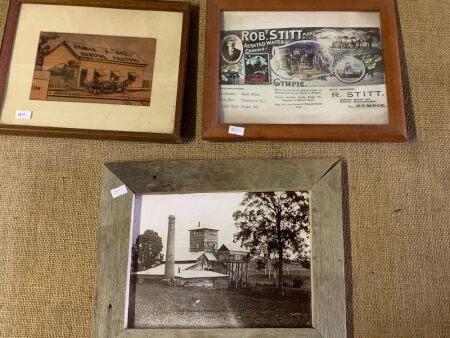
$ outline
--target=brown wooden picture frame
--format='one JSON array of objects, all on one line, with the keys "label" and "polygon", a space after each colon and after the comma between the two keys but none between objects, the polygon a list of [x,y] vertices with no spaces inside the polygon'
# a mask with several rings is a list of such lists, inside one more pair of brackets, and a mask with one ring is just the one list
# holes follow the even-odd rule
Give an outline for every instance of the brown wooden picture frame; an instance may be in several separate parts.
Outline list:
[{"label": "brown wooden picture frame", "polygon": [[[336,338],[348,336],[351,329],[351,310],[346,302],[351,298],[349,280],[345,278],[348,267],[345,262],[349,248],[344,222],[343,187],[344,167],[338,158],[325,159],[289,159],[277,160],[159,161],[107,163],[103,168],[101,194],[101,218],[98,239],[95,308],[95,320],[94,337],[193,337],[210,337],[214,338],[239,337],[331,337]],[[136,196],[148,194],[173,194],[215,192],[260,191],[293,191],[308,191],[310,197],[312,297],[312,328],[294,328],[186,329],[137,329],[128,327],[127,316],[128,282],[131,228],[134,217],[133,210]],[[111,190],[123,186],[127,187],[122,195],[113,197]]]},{"label": "brown wooden picture frame", "polygon": [[[293,0],[276,1],[264,0],[208,0],[207,6],[204,91],[203,126],[202,135],[204,140],[213,141],[239,141],[262,140],[311,141],[405,141],[407,137],[404,108],[402,82],[400,64],[397,25],[394,0],[358,0],[354,1],[312,0],[297,1]],[[319,124],[236,124],[224,123],[220,122],[219,103],[219,71],[221,20],[223,11],[343,11],[380,12],[381,34],[383,38],[383,48],[385,67],[385,76],[389,123],[385,125]],[[228,133],[230,125],[245,128],[244,135],[240,136]]]},{"label": "brown wooden picture frame", "polygon": [[156,11],[179,12],[183,13],[177,91],[175,113],[172,133],[156,133],[132,131],[86,129],[39,126],[16,125],[0,123],[0,133],[23,135],[102,139],[108,139],[134,141],[148,141],[168,143],[181,143],[181,125],[187,56],[188,47],[190,12],[190,3],[181,1],[154,1],[126,0],[122,1],[106,0],[10,0],[8,14],[0,54],[0,102],[3,107],[13,48],[15,43],[16,31],[22,4],[37,4],[93,7],[119,9],[131,9],[141,11]]}]

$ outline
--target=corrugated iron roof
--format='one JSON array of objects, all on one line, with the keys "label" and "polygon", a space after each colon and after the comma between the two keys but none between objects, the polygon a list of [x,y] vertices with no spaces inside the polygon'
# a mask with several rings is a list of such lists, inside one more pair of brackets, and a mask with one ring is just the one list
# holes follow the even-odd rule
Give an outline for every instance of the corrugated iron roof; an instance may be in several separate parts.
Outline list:
[{"label": "corrugated iron roof", "polygon": [[201,230],[205,229],[206,230],[221,231],[220,230],[208,227],[196,227],[198,228],[189,229],[189,231]]},{"label": "corrugated iron roof", "polygon": [[[159,265],[146,270],[137,272],[136,274],[141,275],[154,275],[152,276],[164,275],[165,271],[165,264],[161,264]],[[181,271],[182,271],[194,265],[196,265],[191,263],[185,264],[181,263],[181,264],[176,263],[175,266],[175,272],[178,272],[179,267]]]},{"label": "corrugated iron roof", "polygon": [[222,251],[226,250],[231,252],[240,253],[249,253],[249,250],[246,249],[241,247],[236,244],[223,244],[219,247],[218,251]]},{"label": "corrugated iron roof", "polygon": [[217,259],[213,253],[209,252],[205,252],[204,254],[206,258],[210,261],[217,261]]},{"label": "corrugated iron roof", "polygon": [[[186,278],[186,279],[193,278],[208,278],[227,277],[228,275],[218,273],[213,271],[201,270],[185,270],[194,264],[175,264],[175,277]],[[155,267],[142,271],[135,273],[138,275],[156,276],[160,276],[164,275],[165,271],[165,264],[161,264]],[[180,267],[180,273],[178,271]]]}]

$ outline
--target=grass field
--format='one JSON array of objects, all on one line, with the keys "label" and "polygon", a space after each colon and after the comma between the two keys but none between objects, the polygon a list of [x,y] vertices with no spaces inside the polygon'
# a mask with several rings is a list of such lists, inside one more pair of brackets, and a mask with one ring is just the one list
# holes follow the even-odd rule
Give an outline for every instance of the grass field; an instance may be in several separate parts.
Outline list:
[{"label": "grass field", "polygon": [[136,284],[135,298],[130,300],[130,317],[135,319],[131,326],[138,328],[213,328],[236,327],[311,327],[310,310],[310,298],[296,296],[284,297],[263,295],[244,289],[238,291],[233,289],[217,290],[198,287],[170,287],[155,282],[155,283]]}]

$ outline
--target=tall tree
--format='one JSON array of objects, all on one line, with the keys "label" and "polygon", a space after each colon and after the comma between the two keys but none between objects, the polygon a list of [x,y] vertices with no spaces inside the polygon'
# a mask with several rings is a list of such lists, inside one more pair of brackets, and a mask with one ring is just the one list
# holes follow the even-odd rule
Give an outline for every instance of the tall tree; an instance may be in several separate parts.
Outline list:
[{"label": "tall tree", "polygon": [[267,257],[269,260],[274,256],[278,272],[278,285],[281,289],[281,293],[284,294],[283,285],[283,262],[293,257],[300,256],[307,252],[308,246],[306,242],[310,232],[308,211],[309,207],[308,193],[295,191],[296,192],[252,192],[246,193],[240,205],[240,209],[233,213],[233,217],[238,230],[234,235],[235,241],[241,241],[242,245],[250,250],[250,255],[255,258]]},{"label": "tall tree", "polygon": [[39,40],[37,54],[36,66],[36,70],[41,70],[44,58],[49,52],[51,48],[49,44],[48,44],[51,40],[55,40],[59,38],[60,36],[59,34],[55,33],[41,33]]},{"label": "tall tree", "polygon": [[139,235],[136,240],[136,243],[133,247],[133,261],[135,265],[135,270],[142,271],[148,269],[152,267],[163,259],[163,256],[161,252],[163,247],[162,242],[162,238],[158,234],[158,233],[152,230],[146,230],[143,234]]}]

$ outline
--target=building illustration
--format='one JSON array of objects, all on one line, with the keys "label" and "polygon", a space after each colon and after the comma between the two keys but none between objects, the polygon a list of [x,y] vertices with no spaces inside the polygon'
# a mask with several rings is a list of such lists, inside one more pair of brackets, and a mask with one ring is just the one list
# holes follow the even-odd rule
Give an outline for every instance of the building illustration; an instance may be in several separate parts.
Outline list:
[{"label": "building illustration", "polygon": [[115,36],[53,32],[41,32],[36,53],[36,58],[30,95],[31,100],[111,104],[119,105],[150,106],[156,48],[156,39],[121,36]]},{"label": "building illustration", "polygon": [[127,83],[128,88],[140,88],[149,87],[144,78],[144,72],[147,65],[138,55],[126,51],[86,45],[67,41],[63,41],[49,52],[43,57],[42,70],[50,72],[50,88],[84,88],[94,81],[103,82],[107,81]]}]

